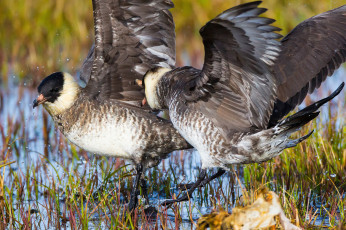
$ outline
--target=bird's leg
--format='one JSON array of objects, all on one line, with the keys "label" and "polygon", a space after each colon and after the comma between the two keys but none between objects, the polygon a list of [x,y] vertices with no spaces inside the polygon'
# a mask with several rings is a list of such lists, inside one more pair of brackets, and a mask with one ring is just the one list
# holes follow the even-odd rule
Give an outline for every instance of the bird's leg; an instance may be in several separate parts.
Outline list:
[{"label": "bird's leg", "polygon": [[141,178],[140,183],[140,185],[142,189],[143,197],[145,198],[146,202],[147,205],[149,202],[148,197],[148,193],[147,184],[145,180],[146,179]]},{"label": "bird's leg", "polygon": [[179,198],[177,199],[167,200],[161,203],[161,205],[166,205],[164,206],[170,205],[176,202],[187,201],[197,187],[199,187],[202,182],[203,182],[206,175],[206,169],[203,169],[200,173],[197,180],[189,189],[186,193]]},{"label": "bird's leg", "polygon": [[[217,172],[211,176],[206,178],[202,181],[198,187],[203,187],[211,181],[221,176],[225,173],[225,170],[221,168],[219,168]],[[178,188],[182,190],[189,189],[196,183],[192,183],[188,184],[180,185],[180,188]]]},{"label": "bird's leg", "polygon": [[219,168],[217,172],[211,176],[206,178],[200,183],[199,187],[203,187],[211,181],[223,175],[226,171],[224,169],[220,168]]},{"label": "bird's leg", "polygon": [[129,211],[131,211],[136,208],[138,201],[138,197],[137,197],[139,193],[139,185],[142,173],[143,173],[143,165],[139,163],[139,164],[136,165],[136,176],[135,181],[133,185],[133,190],[132,188],[130,200],[128,207]]},{"label": "bird's leg", "polygon": [[154,220],[155,219],[156,219],[158,211],[157,210],[154,206],[150,206],[149,203],[148,192],[146,180],[142,178],[140,182],[140,185],[142,189],[142,193],[144,198],[145,198],[145,203],[146,205],[144,209],[144,213],[146,216],[146,218]]}]

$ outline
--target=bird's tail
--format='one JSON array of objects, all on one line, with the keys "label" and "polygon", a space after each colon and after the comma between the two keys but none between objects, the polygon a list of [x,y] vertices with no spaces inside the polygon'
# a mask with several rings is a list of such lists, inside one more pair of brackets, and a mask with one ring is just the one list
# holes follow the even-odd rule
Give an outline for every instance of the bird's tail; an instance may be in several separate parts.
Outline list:
[{"label": "bird's tail", "polygon": [[[317,111],[322,105],[326,103],[332,99],[340,93],[344,86],[343,82],[331,95],[310,105],[296,113],[288,117],[280,122],[276,125],[277,134],[287,136],[294,132],[298,130],[307,123],[315,118],[319,115],[319,111]],[[311,131],[311,132],[304,136],[300,138],[287,142],[285,148],[288,148],[296,146],[299,143],[307,138],[311,135],[313,131]]]}]

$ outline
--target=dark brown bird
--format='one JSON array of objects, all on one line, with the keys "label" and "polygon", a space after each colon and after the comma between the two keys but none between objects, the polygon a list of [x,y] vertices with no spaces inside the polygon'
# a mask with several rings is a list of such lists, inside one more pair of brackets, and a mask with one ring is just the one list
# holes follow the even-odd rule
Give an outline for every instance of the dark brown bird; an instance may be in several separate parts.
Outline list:
[{"label": "dark brown bird", "polygon": [[141,107],[141,101],[145,95],[141,88],[135,84],[135,79],[140,78],[150,69],[156,67],[172,67],[175,63],[175,40],[174,23],[169,9],[174,6],[171,1],[163,0],[150,0],[146,1],[132,0],[126,1],[104,0],[93,0],[95,39],[95,44],[90,51],[81,71],[81,78],[86,84],[86,88],[81,88],[70,74],[58,72],[51,74],[42,81],[38,88],[39,97],[34,101],[34,108],[41,103],[52,117],[55,123],[68,140],[89,152],[96,154],[129,159],[136,165],[137,174],[128,209],[132,210],[136,206],[139,180],[144,169],[156,165],[171,152],[175,150],[190,148],[190,146],[173,127],[170,122],[159,118],[146,107]]},{"label": "dark brown bird", "polygon": [[[343,89],[344,83],[330,96],[309,106],[295,114],[283,120],[284,116],[302,102],[306,95],[320,85],[322,81],[345,61],[346,53],[346,5],[311,18],[298,25],[293,31],[280,41],[276,40],[281,37],[276,33],[279,29],[271,25],[275,20],[258,16],[267,10],[259,7],[260,1],[240,5],[227,10],[206,24],[200,31],[205,49],[205,58],[203,68],[183,67],[172,69],[159,67],[147,72],[143,79],[147,102],[154,109],[169,109],[169,115],[174,126],[190,144],[198,150],[202,161],[202,171],[196,183],[192,185],[187,194],[176,200],[165,201],[165,204],[186,200],[192,193],[195,188],[208,182],[212,179],[223,174],[231,164],[242,164],[267,161],[280,154],[284,149],[296,146],[300,142],[309,137],[312,132],[296,140],[289,139],[290,134],[298,130],[318,115],[317,109],[337,95]],[[205,179],[206,169],[215,167],[220,169],[217,174]]]}]

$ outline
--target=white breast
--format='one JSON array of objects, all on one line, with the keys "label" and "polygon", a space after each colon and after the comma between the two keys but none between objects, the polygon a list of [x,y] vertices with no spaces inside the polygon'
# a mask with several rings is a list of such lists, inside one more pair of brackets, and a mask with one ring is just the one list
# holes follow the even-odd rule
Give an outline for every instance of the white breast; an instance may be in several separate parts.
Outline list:
[{"label": "white breast", "polygon": [[69,133],[65,134],[66,136],[71,142],[89,152],[102,155],[132,159],[134,154],[140,154],[141,143],[141,139],[137,129],[134,125],[134,118],[128,117],[127,119],[114,116],[116,115],[107,113],[102,117],[93,117],[88,124],[81,126],[79,122],[78,122],[71,128]]}]

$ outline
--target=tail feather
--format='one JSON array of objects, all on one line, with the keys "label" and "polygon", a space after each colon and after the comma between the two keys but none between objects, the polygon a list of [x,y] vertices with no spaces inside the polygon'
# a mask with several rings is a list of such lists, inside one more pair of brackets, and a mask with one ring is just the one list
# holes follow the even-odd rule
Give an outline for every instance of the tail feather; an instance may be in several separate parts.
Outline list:
[{"label": "tail feather", "polygon": [[344,86],[344,81],[331,95],[312,104],[292,115],[283,120],[276,125],[278,126],[289,127],[291,126],[292,128],[299,127],[303,126],[311,120],[318,116],[319,112],[314,112],[318,109],[324,104],[331,100],[335,97],[340,93]]},{"label": "tail feather", "polygon": [[[279,135],[288,136],[292,133],[298,130],[303,126],[318,116],[320,112],[316,110],[339,94],[343,88],[344,87],[344,83],[342,83],[331,95],[310,105],[296,113],[288,117],[280,122],[276,125]],[[311,135],[313,131],[306,135],[297,139],[286,142],[285,148],[288,148],[296,146],[297,144],[306,139]]]},{"label": "tail feather", "polygon": [[288,130],[299,128],[298,129],[306,124],[317,117],[318,116],[320,112],[319,111],[317,112],[306,113],[300,116],[290,117],[289,117],[282,122],[277,126],[285,128]]},{"label": "tail feather", "polygon": [[285,148],[289,148],[294,147],[299,143],[303,141],[309,137],[311,136],[314,131],[313,129],[312,131],[305,135],[297,139],[291,140],[286,144]]},{"label": "tail feather", "polygon": [[318,109],[324,104],[331,100],[339,94],[343,88],[345,84],[343,81],[338,88],[330,95],[329,96],[314,103],[301,110],[285,119],[281,122],[279,124],[283,122],[288,122],[288,121],[304,115],[307,114],[315,112]]}]

